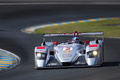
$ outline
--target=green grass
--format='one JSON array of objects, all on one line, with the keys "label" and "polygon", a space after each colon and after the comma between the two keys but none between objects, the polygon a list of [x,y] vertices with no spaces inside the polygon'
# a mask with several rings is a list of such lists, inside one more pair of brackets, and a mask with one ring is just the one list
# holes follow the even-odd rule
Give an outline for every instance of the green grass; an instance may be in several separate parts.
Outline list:
[{"label": "green grass", "polygon": [[107,26],[110,24],[120,24],[120,19],[114,19],[110,20],[106,20],[100,21],[90,22],[76,23],[62,25],[54,26],[47,27],[35,30],[35,34],[39,34],[54,33],[70,33],[68,32],[72,33],[71,32],[73,33],[74,31],[83,32],[100,32],[100,31],[104,32],[104,37],[120,37],[120,25],[116,26]]}]

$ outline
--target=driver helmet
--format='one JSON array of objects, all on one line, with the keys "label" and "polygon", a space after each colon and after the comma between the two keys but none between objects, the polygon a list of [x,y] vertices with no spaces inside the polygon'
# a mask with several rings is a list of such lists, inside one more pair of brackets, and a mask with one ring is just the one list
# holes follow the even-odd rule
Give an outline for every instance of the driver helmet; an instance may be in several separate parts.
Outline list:
[{"label": "driver helmet", "polygon": [[73,43],[79,43],[79,37],[73,37],[72,40]]}]

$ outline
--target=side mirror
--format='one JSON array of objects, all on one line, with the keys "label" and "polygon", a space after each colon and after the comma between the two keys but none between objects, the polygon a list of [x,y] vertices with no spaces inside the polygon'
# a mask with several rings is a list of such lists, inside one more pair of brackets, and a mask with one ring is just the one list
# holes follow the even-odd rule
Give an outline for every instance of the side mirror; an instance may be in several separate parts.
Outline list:
[{"label": "side mirror", "polygon": [[96,44],[100,43],[98,42],[100,41],[96,40]]},{"label": "side mirror", "polygon": [[58,42],[53,42],[53,45],[58,45]]},{"label": "side mirror", "polygon": [[43,46],[46,46],[46,44],[47,43],[43,42]]},{"label": "side mirror", "polygon": [[85,44],[89,44],[91,42],[87,40],[86,39]]}]

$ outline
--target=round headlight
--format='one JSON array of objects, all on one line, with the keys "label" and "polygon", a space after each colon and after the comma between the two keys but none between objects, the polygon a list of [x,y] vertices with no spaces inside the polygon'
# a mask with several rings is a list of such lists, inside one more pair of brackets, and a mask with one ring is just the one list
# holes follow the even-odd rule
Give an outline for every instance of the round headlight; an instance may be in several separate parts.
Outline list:
[{"label": "round headlight", "polygon": [[42,54],[43,59],[45,57],[47,56],[44,54]]},{"label": "round headlight", "polygon": [[37,57],[41,57],[43,55],[41,53],[37,53]]},{"label": "round headlight", "polygon": [[96,56],[97,56],[98,52],[97,51],[93,51],[93,55]]}]

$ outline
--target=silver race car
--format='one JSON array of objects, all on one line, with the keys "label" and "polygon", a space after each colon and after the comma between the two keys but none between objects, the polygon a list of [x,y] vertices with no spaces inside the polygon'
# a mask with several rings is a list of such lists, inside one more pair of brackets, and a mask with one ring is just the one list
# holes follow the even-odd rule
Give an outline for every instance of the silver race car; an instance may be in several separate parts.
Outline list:
[{"label": "silver race car", "polygon": [[66,42],[59,44],[57,43],[59,42],[47,42],[43,41],[43,43],[39,46],[35,47],[34,53],[35,59],[35,69],[46,68],[55,68],[74,67],[78,67],[95,66],[100,66],[104,61],[104,42],[103,38],[101,41],[101,39],[99,40],[97,39],[90,41],[87,40],[83,42],[82,43],[79,39],[80,36],[98,35],[103,35],[103,32],[86,33],[78,33],[76,30],[74,33],[70,33],[56,34],[45,34],[42,36],[47,37],[64,36],[73,36],[72,40],[65,43]]}]

